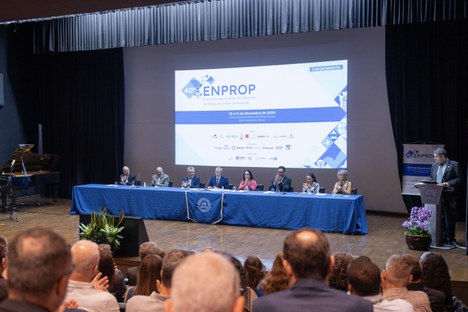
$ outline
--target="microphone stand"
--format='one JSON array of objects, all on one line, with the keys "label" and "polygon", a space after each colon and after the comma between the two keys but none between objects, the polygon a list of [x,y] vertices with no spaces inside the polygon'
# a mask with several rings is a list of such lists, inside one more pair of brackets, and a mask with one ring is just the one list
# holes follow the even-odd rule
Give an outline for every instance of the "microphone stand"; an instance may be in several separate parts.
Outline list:
[{"label": "microphone stand", "polygon": [[9,220],[18,222],[18,220],[14,214],[14,212],[16,208],[16,203],[14,202],[12,202],[13,194],[12,179],[14,164],[14,162],[13,161],[10,167],[10,173],[8,179],[9,188],[10,202],[9,207],[10,213]]}]

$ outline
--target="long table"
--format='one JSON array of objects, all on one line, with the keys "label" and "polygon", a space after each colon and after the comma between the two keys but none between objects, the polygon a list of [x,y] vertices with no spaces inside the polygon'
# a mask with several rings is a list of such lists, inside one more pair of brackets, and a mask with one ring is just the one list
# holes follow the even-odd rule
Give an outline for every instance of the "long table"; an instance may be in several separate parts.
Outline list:
[{"label": "long table", "polygon": [[283,229],[298,229],[304,227],[316,228],[326,232],[337,232],[345,234],[368,234],[364,200],[362,195],[344,195],[289,193],[277,193],[254,191],[249,192],[239,191],[217,191],[168,187],[143,187],[111,185],[87,184],[73,187],[70,214],[79,214],[96,212],[105,207],[111,214],[118,215],[122,209],[126,216],[141,217],[147,219],[186,221],[192,220],[197,222],[247,226]]}]

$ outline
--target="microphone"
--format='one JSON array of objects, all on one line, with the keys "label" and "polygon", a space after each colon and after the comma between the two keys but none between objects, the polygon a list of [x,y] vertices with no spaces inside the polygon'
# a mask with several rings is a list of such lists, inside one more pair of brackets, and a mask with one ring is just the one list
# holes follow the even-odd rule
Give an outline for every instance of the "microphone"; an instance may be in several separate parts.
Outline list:
[{"label": "microphone", "polygon": [[135,184],[138,184],[140,180],[141,171],[140,171],[138,176],[135,182]]},{"label": "microphone", "polygon": [[11,167],[13,167],[16,161],[14,158],[11,163]]}]

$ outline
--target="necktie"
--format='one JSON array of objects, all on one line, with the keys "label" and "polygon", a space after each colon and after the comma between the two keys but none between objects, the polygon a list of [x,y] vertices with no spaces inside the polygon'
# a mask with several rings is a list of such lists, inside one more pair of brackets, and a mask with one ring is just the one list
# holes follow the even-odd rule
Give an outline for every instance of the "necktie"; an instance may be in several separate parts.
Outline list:
[{"label": "necktie", "polygon": [[216,181],[216,186],[219,186],[219,180],[221,179],[217,178]]},{"label": "necktie", "polygon": [[443,174],[443,164],[440,164],[438,168],[437,174],[437,178],[436,182],[440,184],[441,182],[442,184]]}]

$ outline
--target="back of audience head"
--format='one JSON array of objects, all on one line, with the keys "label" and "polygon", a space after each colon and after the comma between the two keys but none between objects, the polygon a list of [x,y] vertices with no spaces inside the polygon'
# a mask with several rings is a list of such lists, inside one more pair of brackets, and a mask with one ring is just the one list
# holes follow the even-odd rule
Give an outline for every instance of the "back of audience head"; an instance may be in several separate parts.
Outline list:
[{"label": "back of audience head", "polygon": [[244,262],[244,268],[246,272],[247,282],[247,286],[253,289],[254,290],[256,289],[259,283],[265,276],[265,267],[260,258],[253,256],[248,256]]},{"label": "back of audience head", "polygon": [[421,280],[422,274],[422,269],[420,264],[419,259],[412,255],[407,254],[403,256],[407,264],[411,267],[411,271],[410,273],[412,277],[411,283],[412,282],[418,282]]},{"label": "back of audience head", "polygon": [[391,288],[400,287],[405,287],[409,284],[411,277],[411,272],[412,268],[408,262],[406,261],[405,256],[399,255],[393,255],[387,260],[386,264],[385,269],[382,274],[382,277],[384,281],[384,287],[386,286]]},{"label": "back of audience head", "polygon": [[288,276],[284,268],[283,263],[283,254],[281,251],[275,258],[273,265],[270,271],[266,275],[264,281],[260,287],[265,295],[273,293],[279,291],[284,290],[289,288],[289,281]]},{"label": "back of audience head", "polygon": [[448,266],[444,259],[441,255],[431,252],[426,252],[421,255],[420,261],[422,269],[422,276],[421,280],[424,286],[441,291],[445,294],[446,298],[446,304],[450,304],[452,300],[451,280],[449,271]]},{"label": "back of audience head", "polygon": [[108,277],[109,281],[111,281],[113,274],[114,276],[115,270],[115,265],[111,250],[109,245],[107,244],[99,244],[98,247],[100,256],[99,261],[99,265],[98,269],[103,275]]},{"label": "back of audience head", "polygon": [[380,294],[381,290],[381,274],[380,270],[377,265],[371,262],[369,258],[365,257],[358,257],[351,262],[347,270],[348,289],[352,295],[353,294],[364,297],[365,296],[374,296]]},{"label": "back of audience head", "polygon": [[220,312],[243,311],[244,297],[240,295],[240,284],[239,275],[232,263],[223,256],[216,253],[208,252],[191,255],[180,264],[176,269],[173,276],[172,285],[172,300],[167,300],[165,306],[165,311],[202,312]]},{"label": "back of audience head", "polygon": [[163,260],[160,256],[154,254],[150,254],[145,256],[141,262],[140,268],[138,273],[137,282],[135,289],[134,295],[141,295],[148,296],[154,291],[158,292],[156,286],[157,284],[156,280],[161,280],[161,272]]},{"label": "back of audience head", "polygon": [[239,275],[240,283],[240,288],[242,292],[245,290],[248,285],[247,278],[247,274],[242,264],[237,258],[230,254],[226,252],[221,251],[217,251],[217,252],[227,258],[234,266]]},{"label": "back of audience head", "polygon": [[171,250],[165,257],[162,262],[161,279],[161,283],[169,290],[172,286],[172,277],[175,270],[178,265],[187,257],[192,253],[184,250]]},{"label": "back of audience head", "polygon": [[71,248],[72,260],[74,268],[72,277],[73,279],[77,278],[82,281],[90,282],[98,271],[99,257],[100,259],[98,245],[92,241],[86,240],[80,240],[73,244]]},{"label": "back of audience head", "polygon": [[162,258],[164,258],[165,254],[162,250],[158,248],[157,244],[154,242],[149,241],[141,244],[140,243],[139,251],[139,255],[141,260],[143,260],[146,255],[151,254],[155,254],[161,257]]},{"label": "back of audience head", "polygon": [[6,264],[8,252],[8,243],[6,238],[1,236],[0,237],[0,275],[2,274],[6,267]]},{"label": "back of audience head", "polygon": [[286,263],[284,264],[286,271],[290,274],[289,269],[291,270],[295,278],[310,278],[325,281],[328,274],[333,266],[333,258],[330,254],[330,250],[328,241],[325,235],[319,230],[305,228],[294,232],[285,239],[283,250],[283,256]]},{"label": "back of audience head", "polygon": [[343,252],[339,252],[334,254],[335,263],[334,264],[333,269],[328,279],[330,288],[331,287],[339,290],[346,291],[348,290],[348,285],[346,272],[347,272],[348,267],[353,260],[353,255]]},{"label": "back of audience head", "polygon": [[11,242],[9,246],[8,282],[9,296],[11,299],[22,300],[39,304],[50,310],[56,309],[62,302],[65,296],[66,292],[69,274],[71,273],[71,259],[70,248],[68,244],[61,236],[49,229],[37,227],[25,231],[17,235]]}]

